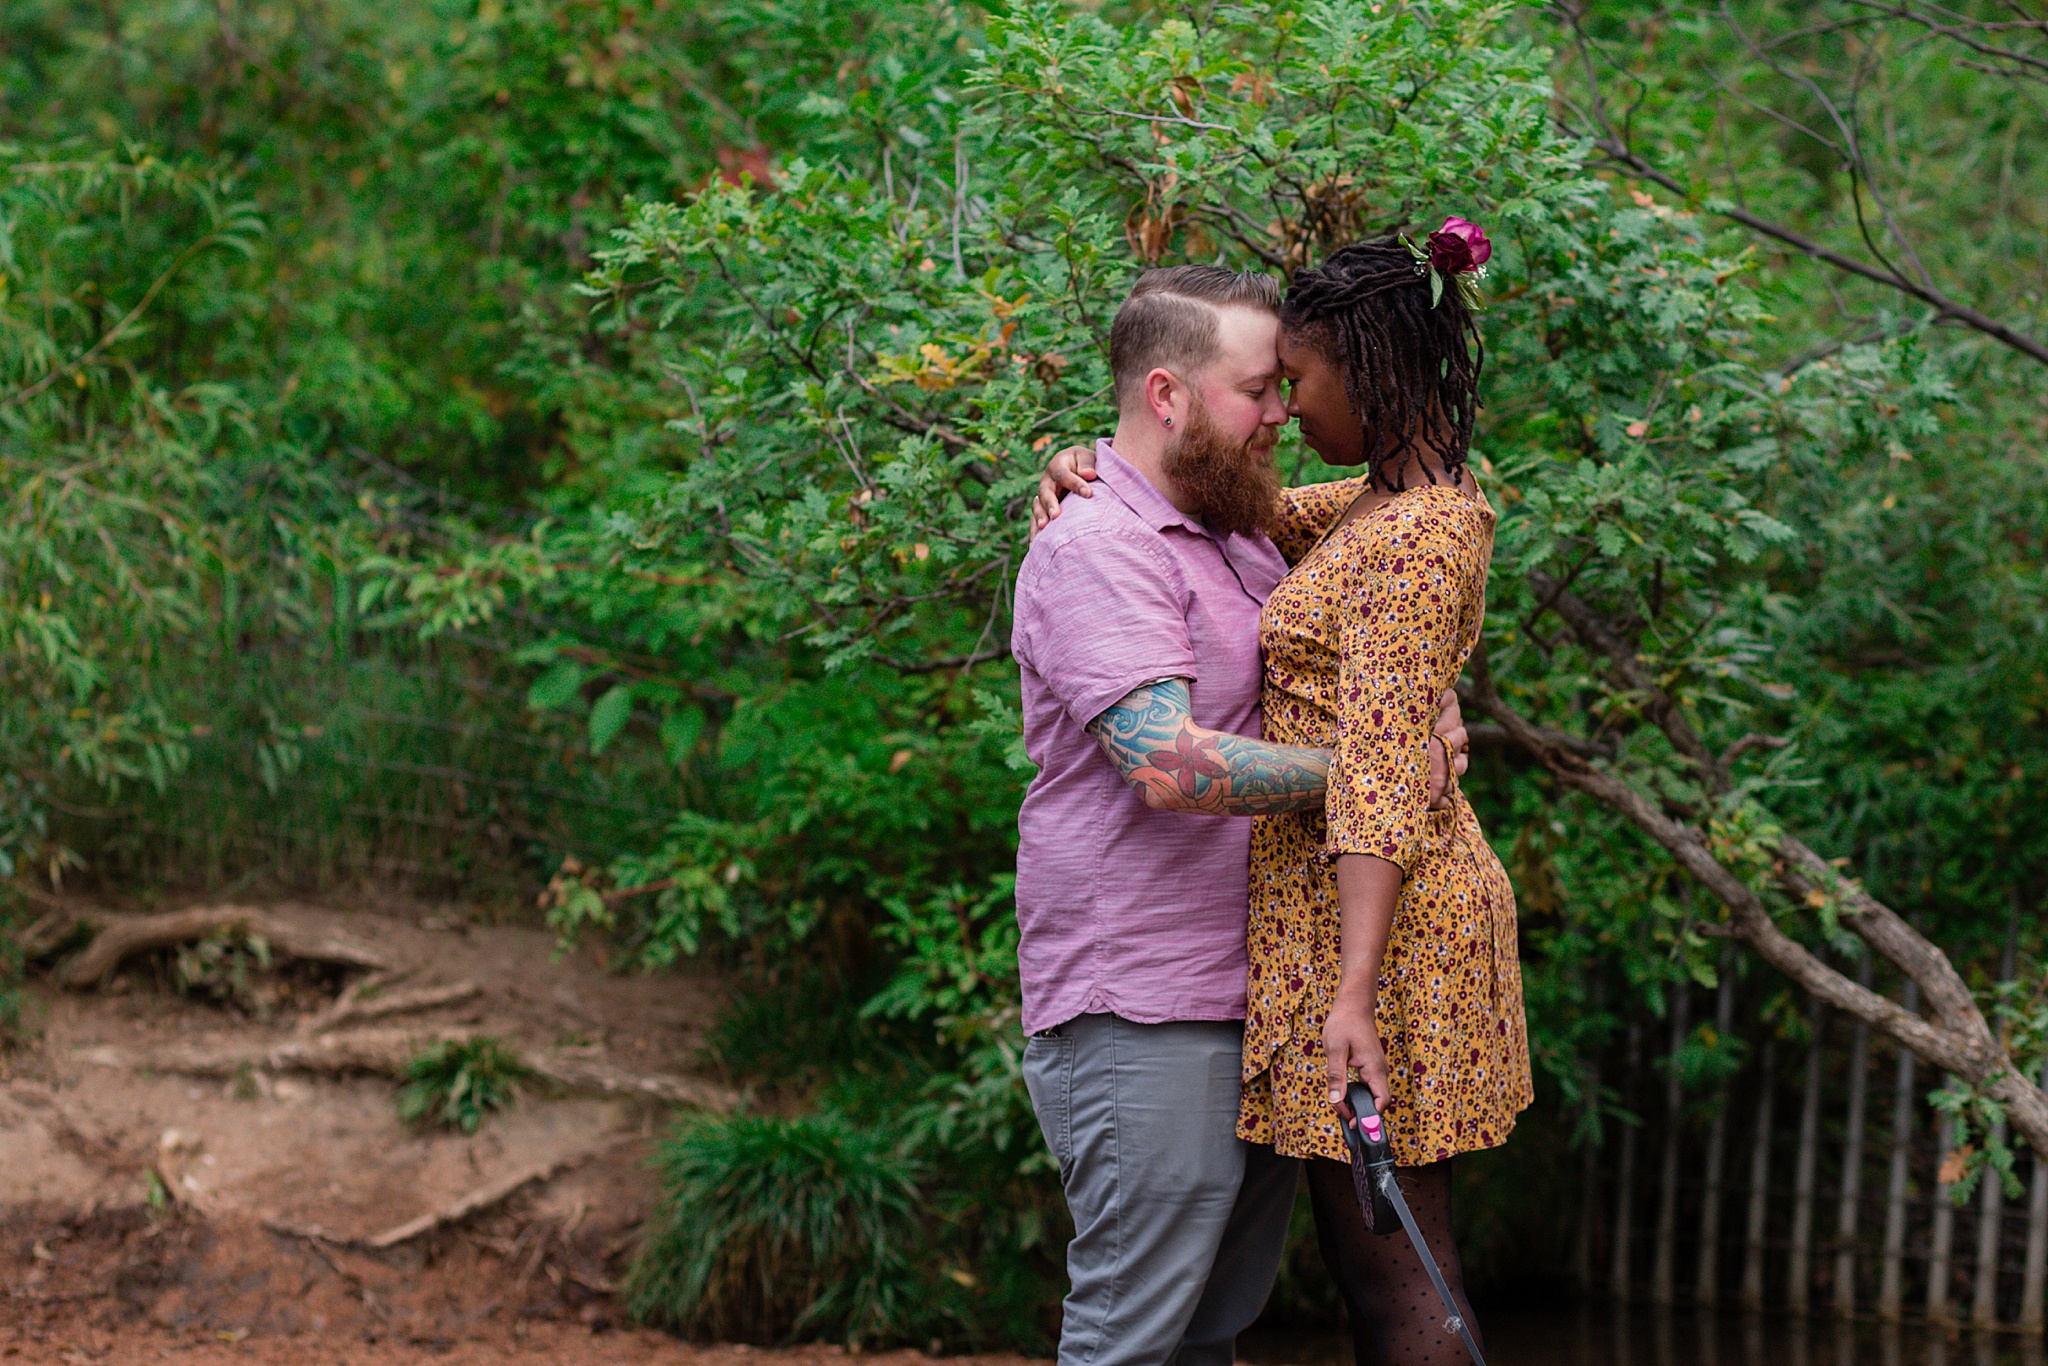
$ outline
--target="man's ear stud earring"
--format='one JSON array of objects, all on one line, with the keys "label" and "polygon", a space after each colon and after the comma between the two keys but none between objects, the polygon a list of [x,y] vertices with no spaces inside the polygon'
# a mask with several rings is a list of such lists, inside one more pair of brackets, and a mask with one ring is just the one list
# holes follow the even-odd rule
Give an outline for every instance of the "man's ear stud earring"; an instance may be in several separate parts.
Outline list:
[{"label": "man's ear stud earring", "polygon": [[1163,420],[1164,426],[1171,428],[1173,421],[1171,417],[1168,417]]}]

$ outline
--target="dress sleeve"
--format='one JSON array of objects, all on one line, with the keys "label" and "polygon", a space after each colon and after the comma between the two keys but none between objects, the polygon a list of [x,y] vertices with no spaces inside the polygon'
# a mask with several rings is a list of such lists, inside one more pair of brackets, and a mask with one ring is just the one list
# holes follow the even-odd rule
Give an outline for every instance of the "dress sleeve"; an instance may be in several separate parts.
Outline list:
[{"label": "dress sleeve", "polygon": [[1349,578],[1353,587],[1341,633],[1338,739],[1329,782],[1326,856],[1367,853],[1396,863],[1407,875],[1418,857],[1428,803],[1428,745],[1437,713],[1437,698],[1462,664],[1471,548],[1458,517],[1436,508],[1402,509],[1397,502],[1368,516]]},{"label": "dress sleeve", "polygon": [[1343,514],[1365,487],[1365,479],[1354,478],[1282,489],[1279,524],[1272,534],[1274,544],[1290,567],[1299,562],[1323,535]]}]

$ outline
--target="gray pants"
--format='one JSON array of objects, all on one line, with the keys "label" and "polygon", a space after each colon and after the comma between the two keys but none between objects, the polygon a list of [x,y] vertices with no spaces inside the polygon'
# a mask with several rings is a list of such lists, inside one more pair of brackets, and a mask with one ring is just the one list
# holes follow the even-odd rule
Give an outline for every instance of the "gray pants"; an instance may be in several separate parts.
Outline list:
[{"label": "gray pants", "polygon": [[1028,1040],[1022,1068],[1034,1109],[1056,1159],[1076,1231],[1067,1253],[1071,1289],[1064,1302],[1058,1366],[1233,1366],[1236,1336],[1256,1319],[1270,1293],[1284,1250],[1301,1164],[1234,1137],[1240,1090],[1242,1022],[1177,1022],[1145,1026],[1102,1013],[1083,1016]]}]

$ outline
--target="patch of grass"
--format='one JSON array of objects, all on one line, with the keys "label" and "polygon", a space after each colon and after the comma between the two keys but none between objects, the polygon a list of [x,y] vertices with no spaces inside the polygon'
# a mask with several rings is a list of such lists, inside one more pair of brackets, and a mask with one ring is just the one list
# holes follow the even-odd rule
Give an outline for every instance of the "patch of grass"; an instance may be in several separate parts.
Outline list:
[{"label": "patch of grass", "polygon": [[819,1081],[838,1081],[851,1070],[870,1069],[888,1051],[888,1022],[864,1018],[859,1007],[885,979],[879,972],[856,973],[852,965],[830,962],[814,952],[797,952],[767,966],[747,962],[728,975],[726,1001],[702,1044],[704,1056],[731,1080],[784,1096],[805,1097]]},{"label": "patch of grass", "polygon": [[742,1116],[698,1119],[680,1126],[660,1150],[659,1161],[666,1193],[627,1280],[628,1304],[636,1317],[703,1338],[773,1343],[805,1337],[838,1339],[852,1345],[904,1340],[921,1324],[926,1273],[917,1266],[922,1237],[918,1168],[885,1130],[826,1115],[790,1118]]},{"label": "patch of grass", "polygon": [[487,1111],[508,1107],[516,1095],[518,1084],[532,1075],[531,1069],[503,1044],[487,1035],[436,1045],[413,1058],[406,1066],[406,1081],[399,1091],[397,1104],[400,1121],[412,1125],[441,1125],[475,1133]]}]

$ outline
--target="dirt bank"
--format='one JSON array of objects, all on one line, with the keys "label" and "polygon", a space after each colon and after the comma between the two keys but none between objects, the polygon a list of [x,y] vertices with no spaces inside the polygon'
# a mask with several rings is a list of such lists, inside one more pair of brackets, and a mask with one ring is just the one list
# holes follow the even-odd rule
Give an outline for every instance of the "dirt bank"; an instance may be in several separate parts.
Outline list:
[{"label": "dirt bank", "polygon": [[[302,906],[256,907],[276,939],[344,948],[341,963],[279,961],[231,1005],[176,987],[173,947],[129,954],[96,987],[58,987],[96,929],[148,940],[150,924],[102,912],[42,961],[32,985],[40,1037],[0,1058],[0,1358],[29,1361],[479,1361],[529,1355],[565,1362],[735,1362],[765,1355],[742,1348],[695,1348],[624,1325],[614,1292],[657,1191],[647,1162],[658,1137],[682,1110],[737,1101],[701,1064],[702,1032],[716,1009],[717,985],[702,976],[621,976],[582,956],[557,957],[545,931],[474,923],[460,908],[396,906],[354,911]],[[540,1075],[474,1134],[405,1128],[395,1117],[393,1071],[428,1042],[480,1033],[502,1040]],[[812,1349],[775,1358],[817,1363],[834,1354]]]}]

